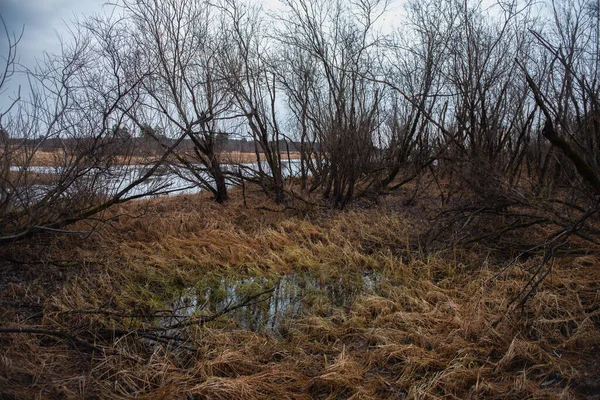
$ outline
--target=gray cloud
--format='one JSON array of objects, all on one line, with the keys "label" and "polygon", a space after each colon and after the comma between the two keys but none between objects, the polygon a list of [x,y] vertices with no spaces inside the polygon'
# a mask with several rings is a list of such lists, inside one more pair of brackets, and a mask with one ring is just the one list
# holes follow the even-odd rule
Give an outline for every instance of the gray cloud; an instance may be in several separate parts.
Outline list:
[{"label": "gray cloud", "polygon": [[25,22],[28,16],[24,7],[17,2],[12,0],[2,0],[0,3],[0,14],[10,29],[13,29]]},{"label": "gray cloud", "polygon": [[[55,53],[60,51],[59,35],[68,39],[68,26],[71,20],[102,11],[102,7],[106,0],[0,0],[0,14],[4,20],[11,36],[23,34],[17,48],[18,62],[27,68],[33,68],[37,60],[41,59],[44,52]],[[20,85],[26,93],[27,81],[24,75],[19,76],[15,75],[4,92],[0,97],[0,110],[5,106],[8,99],[6,97],[15,92]],[[6,55],[7,45],[6,34],[3,29],[0,33],[0,64]]]},{"label": "gray cloud", "polygon": [[23,37],[19,46],[22,62],[28,63],[41,56],[43,51],[53,52],[57,50],[59,45],[57,35],[64,35],[67,31],[67,25],[69,21],[82,15],[87,15],[101,10],[104,0],[81,0],[77,1],[65,0],[0,0],[0,11],[10,31],[18,33],[23,29]]}]

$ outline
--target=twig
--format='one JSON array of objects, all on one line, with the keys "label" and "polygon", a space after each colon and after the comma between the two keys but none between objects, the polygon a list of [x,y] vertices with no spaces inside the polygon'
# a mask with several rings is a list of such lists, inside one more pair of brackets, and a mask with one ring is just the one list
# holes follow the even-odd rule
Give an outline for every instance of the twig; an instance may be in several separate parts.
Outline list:
[{"label": "twig", "polygon": [[255,302],[255,300],[268,293],[272,293],[276,288],[270,288],[254,295],[248,297],[244,300],[234,305],[228,305],[220,311],[212,315],[208,316],[202,317],[196,321],[190,318],[188,321],[183,321],[174,325],[167,327],[161,329],[166,330],[177,329],[185,327],[196,324],[202,325],[208,322],[213,321],[222,316],[230,312],[240,308],[260,303],[268,298],[261,299]]},{"label": "twig", "polygon": [[50,336],[66,339],[72,343],[73,347],[77,349],[76,344],[86,348],[86,349],[94,351],[101,351],[101,349],[84,340],[80,339],[75,336],[70,334],[63,331],[58,331],[41,329],[29,328],[0,328],[0,333],[11,333],[30,334],[34,334]]}]

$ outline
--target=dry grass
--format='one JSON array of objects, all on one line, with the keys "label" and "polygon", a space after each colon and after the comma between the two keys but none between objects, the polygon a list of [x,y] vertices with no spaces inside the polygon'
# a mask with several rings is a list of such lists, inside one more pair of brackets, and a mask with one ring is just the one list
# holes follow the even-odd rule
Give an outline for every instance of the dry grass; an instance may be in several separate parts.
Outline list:
[{"label": "dry grass", "polygon": [[[225,163],[256,163],[256,154],[252,153],[232,151],[233,152],[220,152],[219,157],[220,162]],[[289,159],[287,153],[282,153],[282,161],[293,160],[300,159],[300,152],[289,152]],[[265,160],[265,157],[263,153],[259,153],[261,160]]]},{"label": "dry grass", "polygon": [[25,326],[68,331],[86,338],[100,327],[134,328],[152,326],[152,322],[143,318],[121,318],[100,314],[75,314],[69,310],[110,310],[125,313],[148,313],[165,308],[166,300],[187,287],[196,286],[215,275],[255,276],[310,271],[324,281],[332,281],[353,271],[377,271],[381,276],[380,291],[360,295],[347,307],[336,307],[325,299],[307,300],[303,313],[276,329],[253,332],[237,328],[236,322],[223,318],[205,326],[192,326],[185,329],[191,353],[175,344],[155,344],[129,335],[108,341],[97,336],[97,352],[74,348],[67,340],[40,335],[4,334],[0,336],[0,398],[86,398],[329,399],[458,399],[593,398],[600,390],[599,333],[600,261],[596,256],[558,258],[551,275],[524,309],[506,314],[506,305],[530,277],[524,269],[538,261],[535,257],[511,269],[486,290],[499,267],[482,254],[460,249],[437,254],[423,254],[413,247],[413,238],[422,228],[422,222],[395,206],[399,200],[391,196],[374,208],[353,208],[342,212],[305,208],[280,211],[257,193],[249,193],[247,209],[236,199],[223,207],[209,202],[206,195],[183,196],[133,203],[113,212],[121,215],[111,228],[97,233],[85,242],[72,238],[55,239],[48,248],[20,247],[23,254],[45,253],[44,260],[74,260],[75,264],[44,261],[45,265],[14,265],[5,276],[15,275],[13,282],[3,283],[1,299],[6,306],[0,316],[3,326]]},{"label": "dry grass", "polygon": [[52,151],[36,150],[33,154],[31,149],[19,149],[14,159],[16,165],[45,166],[55,166],[64,164],[64,158],[65,154],[61,151]]},{"label": "dry grass", "polygon": [[[19,166],[23,165],[36,166],[56,166],[65,164],[67,153],[62,150],[49,151],[30,148],[20,148],[15,150],[14,154],[12,155],[15,165]],[[222,152],[218,155],[221,163],[256,163],[256,154],[244,152]],[[126,164],[130,165],[145,164],[156,160],[161,157],[157,155],[144,156],[140,155],[124,156],[116,155],[114,162],[117,164]],[[290,160],[295,160],[300,158],[300,152],[290,152],[289,157]],[[190,154],[186,155],[192,162],[197,158],[192,151]],[[287,153],[282,155],[283,161],[287,161],[288,157]],[[260,153],[261,159],[265,159],[264,154]]]}]

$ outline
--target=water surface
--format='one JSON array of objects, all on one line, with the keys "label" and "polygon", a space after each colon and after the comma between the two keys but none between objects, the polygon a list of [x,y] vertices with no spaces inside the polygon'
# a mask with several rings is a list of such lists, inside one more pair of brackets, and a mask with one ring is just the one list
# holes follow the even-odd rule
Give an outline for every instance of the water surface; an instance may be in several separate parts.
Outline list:
[{"label": "water surface", "polygon": [[[349,309],[358,296],[366,294],[378,294],[380,290],[381,277],[380,273],[370,272],[346,272],[334,277],[324,277],[308,272],[288,274],[281,276],[236,278],[232,277],[212,277],[203,284],[188,288],[170,303],[170,307],[174,314],[182,316],[211,315],[244,303],[252,295],[271,289],[270,293],[264,295],[249,305],[232,310],[219,319],[222,324],[224,320],[240,329],[259,331],[265,330],[276,331],[286,320],[300,316],[304,313],[314,313],[326,316],[337,308]],[[173,324],[168,320],[164,320],[167,326]]]}]

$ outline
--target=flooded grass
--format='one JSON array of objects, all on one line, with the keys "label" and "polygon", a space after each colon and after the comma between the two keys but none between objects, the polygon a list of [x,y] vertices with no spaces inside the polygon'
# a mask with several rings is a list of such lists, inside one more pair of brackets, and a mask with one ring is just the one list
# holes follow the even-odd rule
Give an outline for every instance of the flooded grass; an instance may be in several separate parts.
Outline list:
[{"label": "flooded grass", "polygon": [[2,325],[60,334],[3,333],[0,337],[0,398],[65,398],[314,399],[391,399],[506,398],[595,399],[600,391],[600,310],[600,260],[595,254],[557,257],[551,274],[524,309],[507,312],[507,303],[531,277],[528,271],[539,261],[535,256],[512,267],[498,279],[494,278],[503,264],[495,262],[486,251],[458,248],[432,253],[422,252],[413,240],[424,224],[416,211],[397,207],[403,199],[390,196],[374,207],[351,207],[343,212],[308,207],[303,203],[289,209],[267,203],[257,189],[250,189],[245,203],[234,200],[224,207],[212,203],[203,194],[133,203],[113,211],[118,217],[112,227],[84,241],[79,238],[60,238],[41,246],[31,244],[9,254],[20,263],[11,263],[0,293]]},{"label": "flooded grass", "polygon": [[187,317],[218,314],[229,307],[242,304],[252,295],[270,290],[270,295],[227,313],[218,321],[214,321],[210,326],[221,326],[229,322],[238,329],[256,332],[267,331],[276,334],[283,323],[290,319],[295,319],[315,312],[315,308],[319,308],[321,316],[326,317],[331,315],[334,309],[349,310],[359,295],[379,295],[380,287],[381,273],[372,271],[360,272],[352,271],[344,274],[339,274],[336,278],[319,276],[314,272],[293,273],[282,275],[258,276],[239,278],[227,276],[214,276],[205,280],[202,285],[186,288],[183,293],[168,305],[167,309],[171,310],[175,316],[162,321],[165,326],[170,326],[182,317]]}]

